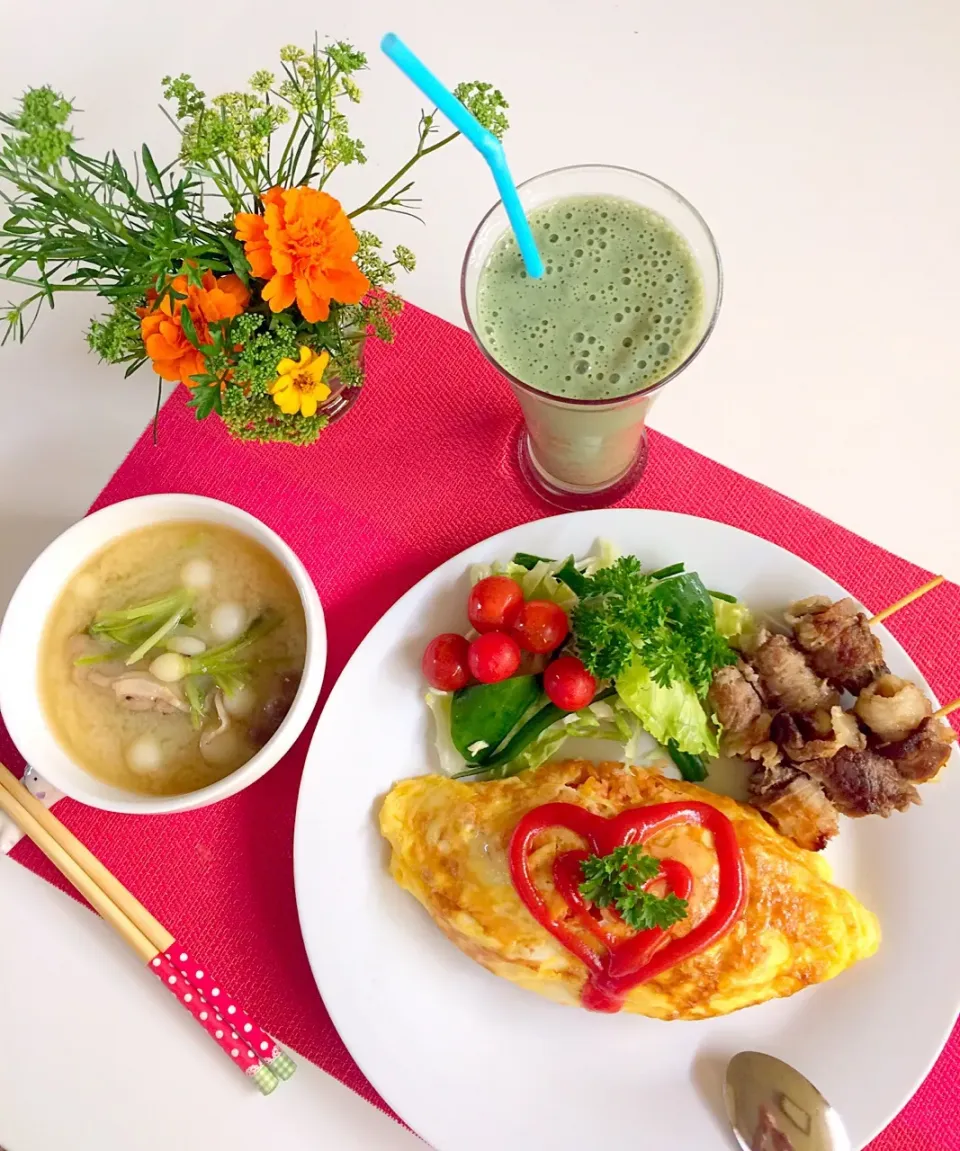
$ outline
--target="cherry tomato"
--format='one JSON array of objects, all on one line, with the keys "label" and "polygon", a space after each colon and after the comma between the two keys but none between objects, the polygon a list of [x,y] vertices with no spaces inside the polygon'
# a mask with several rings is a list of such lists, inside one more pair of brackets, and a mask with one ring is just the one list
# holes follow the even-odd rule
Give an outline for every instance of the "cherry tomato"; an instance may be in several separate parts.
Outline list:
[{"label": "cherry tomato", "polygon": [[505,633],[493,631],[481,635],[469,645],[468,659],[470,671],[481,683],[495,683],[508,678],[516,672],[520,662],[521,655],[517,640]]},{"label": "cherry tomato", "polygon": [[436,637],[428,644],[422,659],[422,671],[429,684],[437,690],[448,691],[455,691],[466,687],[471,678],[468,659],[469,645],[467,640],[461,635],[454,633],[444,633]]},{"label": "cherry tomato", "polygon": [[569,620],[564,610],[551,601],[541,600],[531,600],[523,604],[511,628],[511,632],[515,637],[522,648],[532,653],[545,654],[554,651],[562,644],[569,632]]},{"label": "cherry tomato", "polygon": [[516,618],[524,602],[522,589],[516,581],[504,575],[494,575],[481,580],[472,588],[468,602],[467,614],[471,624],[478,632],[483,633],[510,628]]},{"label": "cherry tomato", "polygon": [[563,710],[577,711],[591,703],[596,692],[597,683],[595,678],[589,673],[580,659],[573,656],[564,656],[550,663],[545,670],[543,679],[544,689],[550,701]]}]

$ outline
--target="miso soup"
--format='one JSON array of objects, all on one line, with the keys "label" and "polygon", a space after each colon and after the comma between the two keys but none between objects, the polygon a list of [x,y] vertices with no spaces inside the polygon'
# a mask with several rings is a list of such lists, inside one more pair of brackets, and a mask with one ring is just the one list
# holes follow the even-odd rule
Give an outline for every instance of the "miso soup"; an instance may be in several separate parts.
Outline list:
[{"label": "miso soup", "polygon": [[305,614],[295,584],[281,563],[256,542],[228,527],[194,521],[162,523],[117,538],[72,575],[47,619],[39,660],[39,691],[48,722],[66,751],[85,769],[108,784],[136,792],[161,795],[180,794],[204,787],[235,771],[271,739],[294,700],[304,665],[306,638]]}]

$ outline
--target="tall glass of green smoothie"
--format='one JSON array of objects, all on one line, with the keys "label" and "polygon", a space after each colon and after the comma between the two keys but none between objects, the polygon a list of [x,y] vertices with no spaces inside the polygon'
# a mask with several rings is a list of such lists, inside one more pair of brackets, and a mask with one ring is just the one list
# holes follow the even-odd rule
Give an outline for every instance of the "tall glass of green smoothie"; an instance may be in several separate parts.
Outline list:
[{"label": "tall glass of green smoothie", "polygon": [[519,442],[519,466],[530,485],[549,502],[570,509],[602,506],[621,498],[638,481],[647,460],[646,416],[655,395],[696,357],[714,327],[722,294],[721,262],[712,235],[699,213],[677,192],[649,176],[623,168],[595,165],[557,169],[520,184],[519,194],[545,264],[541,280],[529,278],[500,202],[481,221],[468,247],[460,283],[467,324],[484,354],[511,384],[527,424]]}]

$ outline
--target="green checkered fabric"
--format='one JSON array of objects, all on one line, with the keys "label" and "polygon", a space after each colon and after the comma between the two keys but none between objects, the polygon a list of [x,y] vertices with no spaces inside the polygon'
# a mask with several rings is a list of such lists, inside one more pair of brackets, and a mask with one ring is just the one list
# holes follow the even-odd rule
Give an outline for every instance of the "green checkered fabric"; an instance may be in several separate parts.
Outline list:
[{"label": "green checkered fabric", "polygon": [[280,1080],[271,1067],[265,1064],[262,1064],[253,1071],[252,1077],[262,1095],[266,1096],[270,1094],[276,1089],[279,1084]]},{"label": "green checkered fabric", "polygon": [[268,1065],[274,1074],[281,1080],[285,1081],[290,1079],[296,1070],[296,1064],[289,1055],[281,1051],[278,1055],[271,1060]]}]

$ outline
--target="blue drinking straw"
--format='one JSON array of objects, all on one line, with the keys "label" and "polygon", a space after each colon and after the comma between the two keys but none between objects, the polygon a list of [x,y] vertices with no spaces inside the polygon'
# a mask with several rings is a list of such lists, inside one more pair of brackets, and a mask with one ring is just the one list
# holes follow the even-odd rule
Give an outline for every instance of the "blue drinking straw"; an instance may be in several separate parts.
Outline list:
[{"label": "blue drinking straw", "polygon": [[519,247],[528,274],[531,278],[540,279],[544,273],[543,264],[509,169],[502,144],[488,129],[484,128],[464,106],[395,34],[389,32],[381,41],[381,49],[398,67],[477,149],[488,163]]}]

